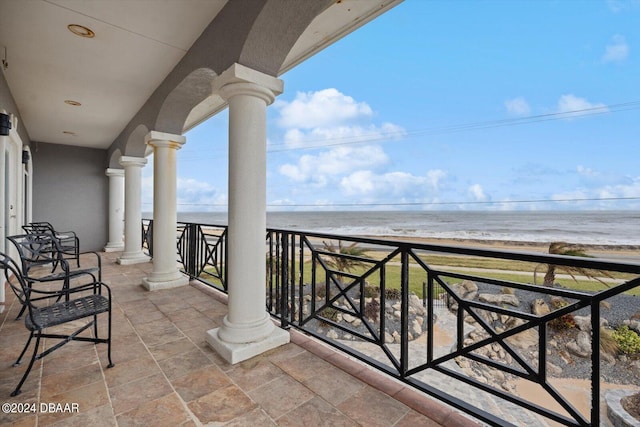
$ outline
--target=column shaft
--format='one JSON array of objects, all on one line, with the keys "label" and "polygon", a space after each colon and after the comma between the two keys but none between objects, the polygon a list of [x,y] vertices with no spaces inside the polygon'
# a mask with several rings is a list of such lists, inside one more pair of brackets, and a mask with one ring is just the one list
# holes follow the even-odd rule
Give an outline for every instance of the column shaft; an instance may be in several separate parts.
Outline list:
[{"label": "column shaft", "polygon": [[105,252],[122,251],[124,247],[123,235],[124,229],[124,169],[119,169],[109,168],[105,171],[109,179],[109,228],[108,233],[109,239],[104,249]]},{"label": "column shaft", "polygon": [[228,276],[228,313],[223,320],[223,326],[207,332],[207,342],[229,362],[236,363],[288,342],[289,338],[288,332],[275,328],[266,309],[266,155],[266,107],[273,101],[275,94],[281,92],[281,81],[236,64],[214,81],[214,89],[229,103],[229,169]]},{"label": "column shaft", "polygon": [[141,207],[141,170],[148,160],[141,158],[126,156],[122,156],[119,163],[124,167],[125,187],[125,240],[124,251],[117,261],[120,264],[132,264],[148,262],[150,258],[142,252],[142,237],[141,226],[142,222]]},{"label": "column shaft", "polygon": [[149,276],[143,280],[144,286],[150,290],[162,289],[186,285],[189,279],[179,271],[177,265],[176,229],[177,223],[177,193],[176,156],[177,151],[186,140],[183,136],[152,131],[146,136],[147,143],[154,148],[154,197],[153,216],[154,220],[153,237],[154,248],[153,253],[153,269]]}]

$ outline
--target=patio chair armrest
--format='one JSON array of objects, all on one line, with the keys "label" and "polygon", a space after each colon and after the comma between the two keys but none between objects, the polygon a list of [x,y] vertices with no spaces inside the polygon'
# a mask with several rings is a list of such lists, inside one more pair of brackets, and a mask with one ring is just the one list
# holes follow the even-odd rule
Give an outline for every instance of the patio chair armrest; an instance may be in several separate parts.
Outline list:
[{"label": "patio chair armrest", "polygon": [[[84,284],[69,288],[67,293],[70,294],[87,291],[89,290],[93,290],[94,294],[102,294],[102,289],[106,289],[110,300],[111,292],[110,287],[104,283],[100,281],[95,281],[93,282]],[[61,292],[63,291],[58,291]]]},{"label": "patio chair armrest", "polygon": [[92,254],[96,256],[97,261],[98,281],[102,282],[101,273],[102,267],[102,263],[100,254],[94,251],[86,251],[88,252],[83,252],[78,255],[85,255]]},{"label": "patio chair armrest", "polygon": [[38,295],[38,299],[42,296],[54,297],[59,296],[67,296],[76,293],[92,290],[94,294],[102,294],[102,288],[106,288],[110,297],[111,293],[109,286],[102,282],[96,281],[95,280],[90,282],[66,288],[55,290],[46,290],[31,288],[30,291],[32,300],[34,295]]},{"label": "patio chair armrest", "polygon": [[78,270],[67,272],[54,273],[43,276],[36,277],[27,275],[24,276],[25,279],[30,282],[35,282],[44,283],[51,282],[60,281],[68,279],[75,278],[85,275],[90,275],[95,282],[97,279],[94,273],[94,269],[85,269],[81,270]]},{"label": "patio chair armrest", "polygon": [[59,239],[71,238],[75,238],[73,239],[78,240],[78,238],[75,232],[73,231],[55,231],[55,237]]}]

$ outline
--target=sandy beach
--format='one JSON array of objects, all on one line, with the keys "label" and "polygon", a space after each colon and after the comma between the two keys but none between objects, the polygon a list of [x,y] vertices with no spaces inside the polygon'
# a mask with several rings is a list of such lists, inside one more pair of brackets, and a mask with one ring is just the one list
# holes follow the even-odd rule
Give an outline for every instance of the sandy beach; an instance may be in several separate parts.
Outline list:
[{"label": "sandy beach", "polygon": [[[371,236],[369,237],[379,239],[412,242],[424,244],[470,247],[486,249],[547,254],[549,246],[547,243],[511,241],[469,239],[445,239],[435,238],[384,236]],[[640,263],[640,245],[636,246],[626,245],[576,245],[583,248],[588,255],[593,257],[633,263]]]}]

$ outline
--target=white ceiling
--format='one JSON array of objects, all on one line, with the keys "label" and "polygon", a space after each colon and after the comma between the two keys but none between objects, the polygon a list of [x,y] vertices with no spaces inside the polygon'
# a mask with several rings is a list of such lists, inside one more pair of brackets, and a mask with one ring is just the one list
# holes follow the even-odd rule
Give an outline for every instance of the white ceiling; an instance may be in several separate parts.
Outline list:
[{"label": "white ceiling", "polygon": [[[8,46],[7,55],[9,66],[4,73],[32,140],[100,148],[107,148],[172,69],[223,6],[227,0],[109,0],[32,0],[28,1],[0,0],[0,46]],[[80,24],[92,29],[96,35],[93,39],[77,37],[66,28],[70,24]],[[65,99],[80,102],[82,106],[76,107],[65,104]]]},{"label": "white ceiling", "polygon": [[[31,139],[37,141],[107,149],[225,4],[226,0],[0,0],[0,57],[4,58],[4,47],[7,47],[7,68],[4,74]],[[283,67],[285,71],[401,1],[397,0],[343,0],[336,3],[316,19],[294,47]],[[221,108],[219,102],[210,100],[200,105],[187,122],[186,128],[191,128]],[[90,39],[76,36],[67,29],[68,24],[83,25],[93,30],[97,36]],[[73,100],[83,104],[78,107],[65,104],[64,100]]]}]

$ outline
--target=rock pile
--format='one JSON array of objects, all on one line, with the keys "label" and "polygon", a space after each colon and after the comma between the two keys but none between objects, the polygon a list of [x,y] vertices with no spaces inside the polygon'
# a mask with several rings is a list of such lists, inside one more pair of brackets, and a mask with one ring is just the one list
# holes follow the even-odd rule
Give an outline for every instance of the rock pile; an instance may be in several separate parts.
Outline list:
[{"label": "rock pile", "polygon": [[[591,316],[572,313],[553,320],[547,324],[548,339],[546,348],[547,360],[546,368],[548,373],[555,376],[562,376],[565,369],[573,373],[577,365],[585,365],[589,371],[592,348],[592,327]],[[569,304],[569,301],[554,296],[537,298],[520,291],[519,298],[511,289],[503,289],[498,293],[490,293],[487,286],[478,287],[476,283],[465,281],[451,286],[455,293],[464,300],[474,300],[504,308],[510,308],[520,313],[544,316]],[[482,363],[472,361],[466,358],[457,358],[456,362],[469,375],[484,383],[488,383],[506,390],[510,390],[509,380],[512,376],[503,373]],[[505,339],[525,361],[535,368],[539,357],[538,328],[531,328]],[[498,333],[510,330],[527,322],[517,315],[512,316],[475,308],[475,313],[485,323]],[[512,356],[501,344],[495,343],[474,350],[474,354],[520,369]],[[491,336],[475,317],[467,312],[464,317],[466,334],[463,343],[465,347]],[[629,360],[624,354],[617,357],[600,350],[601,360],[612,366],[620,362],[634,375],[640,376],[640,360]],[[640,333],[640,315],[637,319],[633,317],[621,323]],[[454,297],[448,296],[448,306],[452,312],[457,313],[458,303]],[[600,328],[607,328],[609,324],[606,318],[602,317],[598,320]]]},{"label": "rock pile", "polygon": [[[426,309],[422,306],[422,301],[416,294],[410,294],[408,312],[408,337],[409,341],[415,340],[427,331]],[[385,316],[385,344],[401,343],[401,301],[386,299],[384,312]],[[367,330],[359,316],[347,314],[329,309],[319,313],[326,317],[331,316],[331,320],[351,330],[366,334]],[[363,316],[371,323],[379,327],[380,298],[364,298],[365,312]],[[327,323],[318,322],[317,332],[325,335],[330,339],[355,340],[356,338],[350,333],[337,328],[333,328]],[[308,295],[304,300],[303,313],[308,314],[311,299]],[[346,310],[353,311],[344,302],[336,307]],[[325,300],[316,296],[316,304],[321,303]],[[360,299],[354,299],[356,306],[360,303]]]}]

